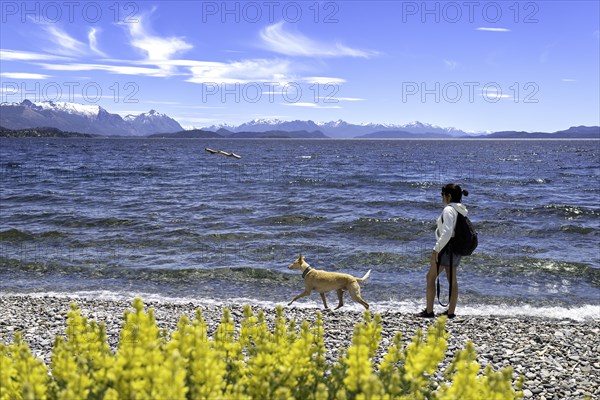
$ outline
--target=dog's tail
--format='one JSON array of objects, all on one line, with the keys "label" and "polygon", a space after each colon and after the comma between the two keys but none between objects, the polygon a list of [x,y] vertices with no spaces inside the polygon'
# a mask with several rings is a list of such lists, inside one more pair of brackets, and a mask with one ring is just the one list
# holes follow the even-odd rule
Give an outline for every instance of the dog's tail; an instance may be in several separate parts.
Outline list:
[{"label": "dog's tail", "polygon": [[356,280],[361,282],[367,280],[370,275],[371,270],[370,270],[361,278],[356,278],[358,279]]}]

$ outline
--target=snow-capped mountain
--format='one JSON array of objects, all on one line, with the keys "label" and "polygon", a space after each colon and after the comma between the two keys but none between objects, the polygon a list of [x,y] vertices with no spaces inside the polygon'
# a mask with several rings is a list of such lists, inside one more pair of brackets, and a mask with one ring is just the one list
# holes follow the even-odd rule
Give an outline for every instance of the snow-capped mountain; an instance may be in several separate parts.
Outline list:
[{"label": "snow-capped mountain", "polygon": [[120,115],[110,113],[99,105],[85,105],[76,103],[47,101],[41,102],[33,102],[27,99],[19,103],[0,103],[0,126],[11,129],[23,129],[41,127],[50,127],[57,128],[63,131],[105,135],[146,135],[152,133],[180,131],[181,127],[176,121],[169,117],[152,110],[148,113],[141,114],[137,116],[130,115],[123,119]]},{"label": "snow-capped mountain", "polygon": [[415,134],[426,134],[445,135],[453,137],[464,136],[472,133],[451,127],[445,128],[435,125],[416,121],[405,124],[373,123],[352,124],[342,120],[325,122],[303,121],[298,120],[292,121],[284,121],[277,119],[256,119],[251,121],[237,126],[227,125],[214,125],[203,129],[214,131],[223,128],[233,132],[259,132],[271,130],[297,131],[301,130],[312,131],[318,130],[322,132],[326,135],[333,138],[348,138],[361,136],[371,134],[377,132],[385,132],[400,131]]},{"label": "snow-capped mountain", "polygon": [[[43,127],[57,128],[63,131],[105,135],[139,136],[157,133],[168,133],[184,131],[181,125],[171,117],[153,110],[137,115],[128,115],[123,118],[117,114],[112,114],[100,106],[65,102],[55,102],[51,101],[35,102],[25,100],[20,103],[0,103],[0,126],[11,129],[23,129]],[[452,127],[444,127],[416,121],[405,124],[375,123],[352,124],[342,120],[323,122],[315,122],[311,120],[300,120],[286,121],[275,118],[261,118],[238,125],[222,124],[202,128],[217,133],[221,128],[233,133],[244,132],[263,132],[270,131],[293,132],[314,132],[319,131],[331,138],[349,138],[365,136],[374,137],[395,137],[410,134],[416,137],[457,137],[470,135],[483,134],[488,132],[468,132]]]},{"label": "snow-capped mountain", "polygon": [[156,110],[150,110],[149,112],[136,115],[129,114],[123,118],[128,124],[129,122],[138,135],[148,135],[156,133],[162,133],[177,132],[183,130],[179,123],[165,114],[157,112]]},{"label": "snow-capped mountain", "polygon": [[92,118],[97,116],[102,108],[97,105],[85,105],[76,103],[47,101],[45,102],[32,102],[28,100],[24,100],[20,105],[27,105],[33,109],[38,110],[48,110],[67,113],[70,114],[77,114],[85,116]]},{"label": "snow-capped mountain", "polygon": [[305,131],[310,132],[320,130],[320,128],[317,124],[310,120],[306,121],[297,120],[291,121],[285,121],[278,119],[256,119],[236,126],[225,124],[209,126],[202,129],[213,131],[217,131],[220,129],[225,129],[231,132],[253,132],[278,131]]}]

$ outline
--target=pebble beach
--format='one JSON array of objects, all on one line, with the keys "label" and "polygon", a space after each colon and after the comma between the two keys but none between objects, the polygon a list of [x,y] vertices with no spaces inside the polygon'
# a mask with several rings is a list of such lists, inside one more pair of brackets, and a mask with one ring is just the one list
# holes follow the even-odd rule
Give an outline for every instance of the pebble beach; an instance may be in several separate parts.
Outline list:
[{"label": "pebble beach", "polygon": [[[484,367],[491,363],[495,369],[511,365],[514,370],[515,379],[520,375],[524,376],[525,382],[523,391],[525,398],[540,399],[567,399],[600,398],[600,325],[598,320],[575,321],[566,319],[478,316],[458,316],[446,325],[449,334],[447,356],[433,378],[441,381],[443,371],[450,362],[456,351],[462,349],[466,341],[472,341],[475,346],[479,363]],[[70,306],[74,302],[78,304],[84,316],[106,324],[109,344],[116,349],[124,311],[131,307],[131,301],[43,296],[8,295],[0,297],[0,341],[10,344],[16,331],[21,331],[35,356],[42,359],[49,366],[54,336],[65,334],[66,316]],[[231,304],[224,305],[187,303],[147,302],[145,306],[154,308],[158,326],[173,331],[180,316],[186,314],[193,319],[197,308],[201,308],[211,334],[218,326],[224,306],[230,309],[237,327],[243,316],[243,305]],[[362,312],[354,310],[322,311],[328,360],[334,362],[339,354],[339,348],[345,348],[349,346],[355,323],[362,320]],[[401,331],[404,344],[408,343],[418,329],[426,330],[434,321],[421,319],[408,314],[385,311],[381,314],[383,327],[379,358],[392,341],[396,332]],[[284,314],[287,319],[299,322],[303,320],[314,321],[318,309],[284,307]],[[269,322],[275,319],[275,308],[262,308]],[[260,306],[251,306],[256,314]]]}]

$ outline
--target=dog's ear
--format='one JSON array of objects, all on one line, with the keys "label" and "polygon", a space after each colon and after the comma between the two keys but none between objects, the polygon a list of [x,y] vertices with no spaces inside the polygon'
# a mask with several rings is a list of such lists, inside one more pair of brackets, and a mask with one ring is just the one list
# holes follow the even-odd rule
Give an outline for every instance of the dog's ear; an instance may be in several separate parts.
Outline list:
[{"label": "dog's ear", "polygon": [[302,254],[300,254],[298,260],[298,261],[303,262],[304,260],[304,258]]}]

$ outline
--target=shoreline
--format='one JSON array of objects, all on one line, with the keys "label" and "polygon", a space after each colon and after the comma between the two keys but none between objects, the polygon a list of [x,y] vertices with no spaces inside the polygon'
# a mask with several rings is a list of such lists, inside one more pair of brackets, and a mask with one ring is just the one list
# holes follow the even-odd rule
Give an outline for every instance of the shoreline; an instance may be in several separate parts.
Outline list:
[{"label": "shoreline", "polygon": [[[107,290],[86,290],[69,292],[59,291],[24,292],[16,291],[0,291],[0,297],[20,297],[69,299],[72,303],[82,299],[92,299],[100,301],[110,301],[118,303],[131,302],[133,298],[138,297],[143,298],[144,302],[162,304],[166,303],[180,305],[184,304],[209,305],[217,306],[222,308],[240,304],[265,309],[274,309],[279,305],[286,307],[287,303],[292,297],[273,296],[279,300],[268,300],[243,296],[237,297],[200,297],[189,294],[180,296],[138,291],[126,294],[122,292]],[[547,319],[553,321],[559,321],[568,320],[578,322],[600,324],[600,304],[587,303],[577,304],[540,304],[495,302],[477,303],[475,298],[462,299],[457,310],[460,318],[491,317],[502,319],[510,318],[529,319]],[[424,298],[408,298],[404,299],[380,301],[369,301],[370,309],[373,313],[396,313],[406,315],[414,314],[423,308]],[[292,308],[315,310],[323,308],[321,299],[315,293],[295,303]],[[365,308],[352,301],[347,301],[341,312],[353,311],[361,313]],[[436,315],[446,310],[435,302],[434,309]],[[329,306],[336,306],[335,302]]]},{"label": "shoreline", "polygon": [[[438,381],[443,380],[442,373],[458,350],[463,349],[468,339],[474,343],[478,361],[482,368],[491,363],[496,370],[511,365],[515,381],[520,374],[525,377],[524,390],[525,398],[548,399],[577,399],[585,396],[600,397],[600,362],[597,357],[600,352],[600,324],[598,320],[574,321],[576,320],[538,317],[460,315],[448,322],[446,328],[449,334],[447,355],[433,378]],[[131,300],[111,300],[88,297],[73,298],[69,297],[14,295],[0,295],[0,342],[11,343],[16,331],[21,331],[33,354],[49,365],[54,336],[65,334],[67,313],[71,303],[77,303],[83,315],[99,322],[105,322],[109,344],[115,351],[125,309],[131,309]],[[321,308],[283,307],[284,317],[289,320],[314,322],[317,310],[322,312],[328,361],[334,362],[339,354],[338,348],[349,347],[355,323],[362,321],[363,312],[353,309],[325,311]],[[243,316],[244,304],[234,305],[204,304],[200,302],[177,303],[160,301],[144,301],[145,306],[154,308],[158,327],[174,331],[179,317],[184,313],[193,319],[196,308],[201,308],[209,330],[209,337],[217,329],[224,308],[229,308],[237,328]],[[401,332],[404,345],[410,342],[417,329],[426,330],[435,320],[417,318],[410,314],[386,310],[381,312],[383,329],[380,347],[374,364],[378,365],[397,331]],[[268,322],[273,322],[275,315],[275,307],[251,305],[254,312],[262,309]]]}]

